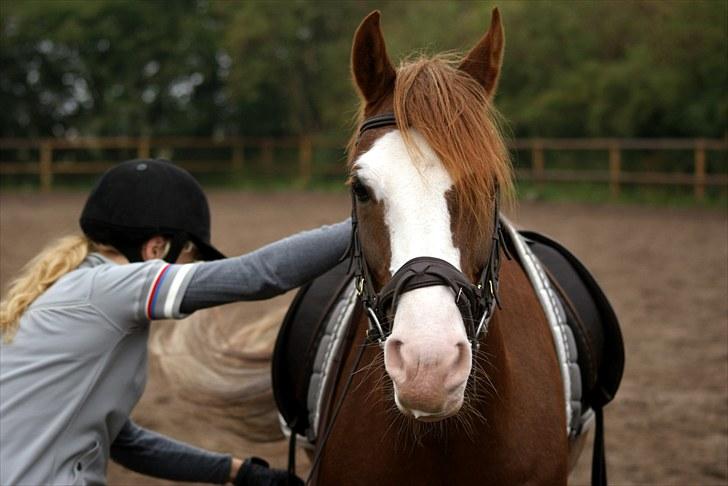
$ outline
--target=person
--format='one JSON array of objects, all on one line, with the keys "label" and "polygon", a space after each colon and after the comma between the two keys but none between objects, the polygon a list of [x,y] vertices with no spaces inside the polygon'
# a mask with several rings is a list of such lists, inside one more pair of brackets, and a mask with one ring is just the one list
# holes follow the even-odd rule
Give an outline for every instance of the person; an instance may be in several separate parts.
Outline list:
[{"label": "person", "polygon": [[251,485],[303,484],[300,479],[284,471],[269,468],[266,462],[257,458],[242,459],[197,448],[144,429],[128,418],[144,389],[147,372],[147,342],[152,319],[180,319],[200,309],[236,301],[269,298],[299,286],[332,268],[346,251],[350,238],[350,223],[344,222],[297,234],[236,258],[225,258],[210,242],[210,218],[207,200],[198,182],[187,172],[166,160],[131,160],[111,168],[98,181],[88,197],[79,220],[83,235],[67,237],[48,247],[26,266],[0,303],[0,327],[3,336],[0,361],[0,484],[104,484],[108,458],[140,473],[170,480]]}]

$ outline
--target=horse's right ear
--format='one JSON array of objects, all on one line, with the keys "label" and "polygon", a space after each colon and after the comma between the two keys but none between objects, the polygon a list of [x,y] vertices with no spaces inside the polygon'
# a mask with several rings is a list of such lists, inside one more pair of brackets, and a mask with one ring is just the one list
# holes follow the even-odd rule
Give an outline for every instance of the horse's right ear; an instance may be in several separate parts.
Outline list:
[{"label": "horse's right ear", "polygon": [[392,91],[396,74],[387,54],[384,39],[380,27],[380,11],[374,11],[367,16],[358,27],[354,37],[351,58],[352,72],[357,86],[362,96],[367,103],[373,103]]},{"label": "horse's right ear", "polygon": [[468,54],[458,68],[471,75],[484,89],[488,97],[492,97],[496,89],[501,68],[505,39],[500,14],[498,8],[494,8],[492,12],[491,24],[487,33],[479,42]]}]

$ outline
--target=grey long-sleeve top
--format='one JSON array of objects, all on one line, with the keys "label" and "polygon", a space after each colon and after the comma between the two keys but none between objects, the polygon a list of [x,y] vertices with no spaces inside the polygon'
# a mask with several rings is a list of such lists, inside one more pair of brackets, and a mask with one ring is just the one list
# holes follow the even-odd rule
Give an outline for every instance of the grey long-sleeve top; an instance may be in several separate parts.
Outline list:
[{"label": "grey long-sleeve top", "polygon": [[[119,266],[98,254],[90,254],[79,268],[63,276],[31,305],[21,318],[18,331],[12,343],[0,346],[0,484],[105,484],[106,465],[114,443],[114,457],[132,469],[160,476],[174,469],[183,475],[190,457],[197,457],[197,474],[204,468],[211,482],[224,481],[221,471],[229,466],[230,456],[209,454],[135,427],[128,422],[130,412],[141,396],[146,382],[148,323],[152,319],[180,318],[198,309],[234,301],[269,298],[301,285],[333,267],[346,249],[350,236],[350,223],[346,222],[295,235],[239,257],[211,262],[178,265],[156,260]],[[167,477],[171,479],[201,480],[199,476]],[[148,467],[151,459],[167,466]]]}]

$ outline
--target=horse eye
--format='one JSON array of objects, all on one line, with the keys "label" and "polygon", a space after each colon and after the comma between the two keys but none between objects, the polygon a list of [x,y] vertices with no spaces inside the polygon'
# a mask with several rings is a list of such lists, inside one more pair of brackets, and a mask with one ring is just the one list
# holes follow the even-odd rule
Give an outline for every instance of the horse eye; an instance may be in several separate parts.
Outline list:
[{"label": "horse eye", "polygon": [[351,186],[355,196],[360,202],[365,202],[369,200],[370,196],[368,188],[357,178],[353,178]]}]

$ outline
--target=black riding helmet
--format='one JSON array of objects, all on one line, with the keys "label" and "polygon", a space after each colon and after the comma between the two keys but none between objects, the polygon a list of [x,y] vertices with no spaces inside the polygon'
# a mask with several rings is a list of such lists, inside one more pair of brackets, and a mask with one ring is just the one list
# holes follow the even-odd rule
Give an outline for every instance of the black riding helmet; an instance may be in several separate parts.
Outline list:
[{"label": "black riding helmet", "polygon": [[210,214],[206,196],[198,182],[185,170],[166,160],[152,160],[131,160],[118,164],[103,174],[89,195],[80,218],[80,225],[84,233],[94,241],[112,246],[122,253],[131,262],[141,261],[141,245],[152,236],[159,235],[171,238],[170,250],[164,259],[169,262],[176,261],[185,244],[190,240],[196,245],[203,260],[221,259],[225,256],[210,244]]}]

